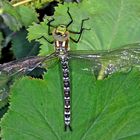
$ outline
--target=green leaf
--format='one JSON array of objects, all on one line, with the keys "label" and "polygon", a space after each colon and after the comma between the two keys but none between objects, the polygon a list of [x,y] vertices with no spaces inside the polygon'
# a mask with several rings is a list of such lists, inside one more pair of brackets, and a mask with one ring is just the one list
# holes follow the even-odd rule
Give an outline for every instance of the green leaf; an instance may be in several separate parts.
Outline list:
[{"label": "green leaf", "polygon": [[27,31],[23,29],[21,30],[14,35],[12,39],[12,49],[14,53],[14,54],[17,59],[29,56],[33,56],[38,54],[39,49],[38,48],[39,44],[34,41],[33,40],[30,44],[26,38],[27,34]]},{"label": "green leaf", "polygon": [[10,29],[14,31],[18,30],[22,27],[20,19],[20,16],[15,9],[15,8],[10,5],[7,1],[1,0],[0,3],[0,7],[3,7],[1,9],[2,11],[0,15],[2,17],[4,22]]},{"label": "green leaf", "polygon": [[51,68],[46,75],[44,80],[40,80],[34,79],[24,78],[17,82],[15,84],[12,89],[12,93],[10,99],[10,107],[8,112],[3,119],[1,124],[2,128],[2,138],[6,140],[16,140],[14,139],[31,140],[47,139],[54,140],[58,139],[71,140],[91,140],[95,139],[100,140],[115,140],[119,139],[132,140],[138,140],[140,137],[140,109],[139,111],[140,103],[140,85],[139,87],[140,79],[140,75],[138,71],[133,70],[132,72],[125,74],[117,74],[105,80],[99,81],[95,80],[93,74],[79,69],[79,65],[81,69],[88,65],[87,61],[82,60],[80,61],[71,60],[70,63],[71,72],[72,104],[72,124],[73,132],[64,132],[63,111],[63,87],[61,74],[59,64]]},{"label": "green leaf", "polygon": [[80,27],[80,23],[82,19],[88,18],[89,16],[90,20],[85,22],[85,28],[91,28],[91,31],[85,31],[82,36],[81,41],[73,46],[72,45],[72,50],[73,48],[81,50],[81,49],[86,50],[84,49],[93,50],[100,50],[116,48],[120,47],[126,44],[130,44],[138,42],[140,42],[140,33],[138,29],[140,28],[140,23],[139,25],[140,18],[139,13],[140,5],[139,0],[133,0],[135,1],[127,0],[129,1],[117,0],[112,0],[114,1],[106,0],[94,0],[94,2],[91,0],[86,0],[76,5],[70,4],[65,5],[65,7],[61,5],[59,5],[59,6],[56,10],[55,16],[57,16],[56,26],[57,24],[58,26],[57,20],[60,24],[60,21],[63,21],[65,24],[69,22],[66,19],[66,13],[67,7],[70,7],[70,12],[72,16],[74,21],[70,29],[78,31]]},{"label": "green leaf", "polygon": [[22,6],[22,5],[17,7],[13,7],[11,4],[6,1],[2,0],[0,3],[1,8],[1,12],[0,14],[4,22],[12,31],[16,31],[20,29],[23,26],[27,27],[27,26],[31,25],[32,22],[38,22],[38,20],[37,16],[38,16],[36,12],[32,7]]},{"label": "green leaf", "polygon": [[29,41],[34,40],[34,39],[39,40],[40,45],[41,43],[40,49],[41,47],[40,54],[40,55],[44,55],[52,53],[54,50],[54,46],[50,45],[45,39],[41,38],[39,38],[43,36],[47,38],[48,27],[47,26],[45,22],[41,22],[40,24],[33,23],[33,25],[28,28],[28,37],[27,37]]},{"label": "green leaf", "polygon": [[3,36],[1,31],[0,34],[0,58],[1,56],[1,52],[2,46]]},{"label": "green leaf", "polygon": [[13,75],[9,76],[8,73],[2,72],[0,72],[0,102],[4,102],[2,101],[6,102],[3,100],[7,98],[7,97],[10,93],[9,94],[10,86],[10,84],[11,86],[14,82],[17,77],[18,79],[18,74],[16,75],[15,76],[13,72]]},{"label": "green leaf", "polygon": [[[64,5],[59,5],[58,9],[57,7],[54,17],[55,21],[51,24],[57,26],[61,24],[68,24],[70,20],[70,19],[67,13],[67,7],[69,7],[73,19],[73,23],[70,25],[69,30],[78,31],[80,30],[81,23],[82,19],[85,19],[89,17],[89,20],[84,22],[84,28],[92,29],[90,30],[85,30],[82,35],[81,39],[77,44],[70,41],[70,46],[71,50],[106,50],[114,48],[119,48],[127,44],[131,44],[133,43],[140,42],[140,31],[139,33],[140,25],[139,23],[140,19],[139,13],[140,5],[139,0],[135,0],[133,1],[129,0],[125,1],[121,0],[112,0],[114,1],[106,0],[85,0],[78,4],[68,3]],[[38,29],[39,28],[35,29],[36,26],[32,27],[29,28],[29,37],[27,38],[31,39],[32,33],[33,35],[36,31],[36,34],[41,35],[38,37],[45,36],[47,39],[52,40],[52,39],[49,35],[48,37],[47,25],[42,27],[41,27],[43,23],[41,23],[40,28],[44,28],[44,32],[42,32],[43,29],[38,30]],[[47,45],[47,50],[50,50],[48,48],[53,48],[53,45],[46,43],[41,46],[42,51],[41,49],[41,54],[43,54],[42,52],[46,52],[46,47]],[[78,35],[72,34],[69,35],[74,38],[78,38]],[[31,31],[30,28],[34,28],[34,31]],[[46,23],[49,21],[45,20],[44,22]],[[50,19],[50,16],[46,18]],[[41,42],[41,40],[38,41]],[[35,39],[37,38],[32,38]]]},{"label": "green leaf", "polygon": [[31,25],[32,22],[38,22],[37,14],[35,10],[36,9],[34,9],[30,7],[24,6],[20,6],[16,8],[18,13],[19,13],[19,14],[21,18],[22,25],[25,25],[23,26],[28,27],[30,25]]},{"label": "green leaf", "polygon": [[[2,132],[2,138],[6,140],[16,140],[14,139],[29,140],[49,139],[52,140],[58,139],[73,140],[115,140],[140,140],[140,109],[139,111],[140,103],[140,78],[139,71],[134,70],[129,73],[118,73],[104,80],[97,81],[92,73],[83,68],[87,68],[92,65],[86,61],[82,60],[81,61],[73,60],[70,64],[71,86],[72,90],[72,124],[73,132],[64,132],[63,109],[63,89],[62,76],[59,64],[51,68],[45,76],[44,80],[24,78],[20,81],[16,82],[12,89],[10,100],[9,112],[4,117],[1,124]],[[91,28],[91,30],[84,32],[79,43],[75,44],[70,41],[70,45],[72,49],[102,50],[106,49],[117,48],[130,43],[132,44],[139,41],[140,37],[139,28],[139,13],[140,5],[138,0],[131,1],[131,0],[126,1],[118,0],[111,1],[95,0],[94,1],[88,0],[83,2],[80,4],[68,4],[63,6],[59,5],[55,17],[54,25],[65,24],[69,22],[69,18],[67,14],[67,7],[69,6],[74,21],[72,25],[69,29],[79,31],[81,20],[88,17],[90,18],[84,25],[85,28]],[[33,24],[29,29],[30,32],[28,37],[30,40],[34,39],[38,40],[42,44],[41,49],[41,54],[45,50],[50,51],[54,46],[49,45],[44,39],[38,39],[43,35],[49,39],[53,39],[47,35],[47,22],[46,20],[40,24]],[[72,35],[73,38],[77,37],[76,35]]]},{"label": "green leaf", "polygon": [[0,101],[0,119],[2,116],[5,112],[4,113],[5,108],[8,103],[8,98],[7,98],[2,101]]}]

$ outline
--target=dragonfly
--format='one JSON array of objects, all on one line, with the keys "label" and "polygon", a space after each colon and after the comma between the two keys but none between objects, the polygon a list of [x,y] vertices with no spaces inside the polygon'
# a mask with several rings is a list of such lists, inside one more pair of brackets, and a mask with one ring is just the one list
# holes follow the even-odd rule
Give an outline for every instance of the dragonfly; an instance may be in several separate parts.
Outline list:
[{"label": "dragonfly", "polygon": [[[60,64],[61,64],[61,71],[63,76],[62,78],[63,82],[64,106],[64,128],[65,132],[68,128],[71,132],[72,131],[71,120],[71,86],[70,77],[69,62],[71,59],[84,60],[91,63],[90,67],[86,68],[87,72],[88,71],[94,72],[95,76],[96,76],[97,80],[101,80],[116,72],[126,72],[130,71],[133,67],[140,68],[140,43],[136,43],[127,45],[122,48],[118,49],[109,50],[101,51],[72,51],[70,50],[69,41],[70,40],[76,43],[78,43],[84,30],[91,30],[83,27],[85,21],[89,20],[89,18],[86,18],[81,21],[81,24],[79,32],[68,30],[69,26],[73,23],[73,20],[68,7],[67,13],[69,16],[70,20],[68,24],[66,25],[62,24],[57,26],[52,25],[52,23],[55,19],[54,18],[48,21],[47,26],[48,24],[48,35],[53,36],[53,40],[51,41],[48,39],[42,36],[45,40],[51,44],[54,44],[54,50],[55,50],[52,54],[45,56],[34,56],[25,58],[20,60],[16,60],[11,62],[5,63],[0,65],[0,81],[4,81],[0,83],[0,99],[3,100],[8,97],[8,88],[10,83],[14,81],[11,80],[17,75],[17,77],[23,75],[28,74],[33,71],[36,67],[42,68],[46,65],[43,64],[46,63],[56,58],[58,59]],[[78,39],[76,40],[69,35],[71,34],[76,34],[78,35]],[[54,28],[52,32],[51,28]],[[8,79],[4,78],[8,76]]]}]

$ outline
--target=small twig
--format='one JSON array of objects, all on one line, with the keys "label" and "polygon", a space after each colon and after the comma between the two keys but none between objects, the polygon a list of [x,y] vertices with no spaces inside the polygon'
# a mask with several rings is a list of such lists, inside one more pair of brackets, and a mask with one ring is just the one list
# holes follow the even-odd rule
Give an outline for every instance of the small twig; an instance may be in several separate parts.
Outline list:
[{"label": "small twig", "polygon": [[20,5],[33,1],[31,0],[26,0],[19,2],[12,5],[13,6],[15,7]]}]

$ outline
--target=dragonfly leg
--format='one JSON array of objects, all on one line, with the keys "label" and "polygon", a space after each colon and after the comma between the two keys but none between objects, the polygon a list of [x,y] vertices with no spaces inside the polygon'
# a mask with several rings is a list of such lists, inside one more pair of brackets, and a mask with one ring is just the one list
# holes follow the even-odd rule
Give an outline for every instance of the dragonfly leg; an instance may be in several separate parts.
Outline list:
[{"label": "dragonfly leg", "polygon": [[51,41],[46,38],[43,36],[37,39],[39,39],[43,38],[44,39],[49,43],[52,44],[55,42],[53,41]]},{"label": "dragonfly leg", "polygon": [[52,32],[50,31],[50,27],[57,28],[55,26],[50,23],[52,22],[56,19],[52,18],[54,19],[49,20],[47,24],[48,26],[48,35],[52,35]]},{"label": "dragonfly leg", "polygon": [[70,31],[68,32],[75,34],[79,34],[79,36],[77,40],[76,40],[71,37],[70,38],[73,42],[78,43],[81,37],[83,31],[85,30],[89,30],[91,29],[83,28],[83,26],[85,21],[90,19],[88,18],[84,19],[83,19],[81,23],[80,31],[79,32],[73,31],[68,30]]},{"label": "dragonfly leg", "polygon": [[89,30],[91,29],[83,28],[83,26],[85,21],[88,20],[89,20],[89,18],[85,18],[87,19],[83,19],[81,22],[81,24],[80,31],[78,32],[69,30],[70,33],[77,34],[81,34],[83,29],[85,30]]},{"label": "dragonfly leg", "polygon": [[81,32],[77,40],[76,40],[71,37],[70,38],[73,42],[78,43],[81,37],[83,31],[85,30],[89,30],[91,29],[82,28]]},{"label": "dragonfly leg", "polygon": [[67,28],[72,24],[73,20],[71,15],[69,11],[69,6],[67,12],[70,18],[70,22],[67,24],[66,28]]}]

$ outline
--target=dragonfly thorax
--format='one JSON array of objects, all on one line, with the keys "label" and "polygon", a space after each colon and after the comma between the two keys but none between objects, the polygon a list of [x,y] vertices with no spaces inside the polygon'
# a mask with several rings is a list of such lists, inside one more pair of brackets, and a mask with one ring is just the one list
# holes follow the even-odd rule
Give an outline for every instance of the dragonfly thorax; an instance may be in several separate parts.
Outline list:
[{"label": "dragonfly thorax", "polygon": [[66,55],[68,50],[69,50],[68,45],[68,40],[60,41],[56,40],[55,43],[55,50],[57,53],[59,57],[65,56]]},{"label": "dragonfly thorax", "polygon": [[62,58],[62,57],[66,57],[64,56],[66,55],[68,50],[68,46],[69,32],[68,33],[67,29],[65,25],[61,25],[59,26],[55,29],[54,29],[53,33],[53,37],[55,42],[55,49],[58,55],[58,56]]}]

